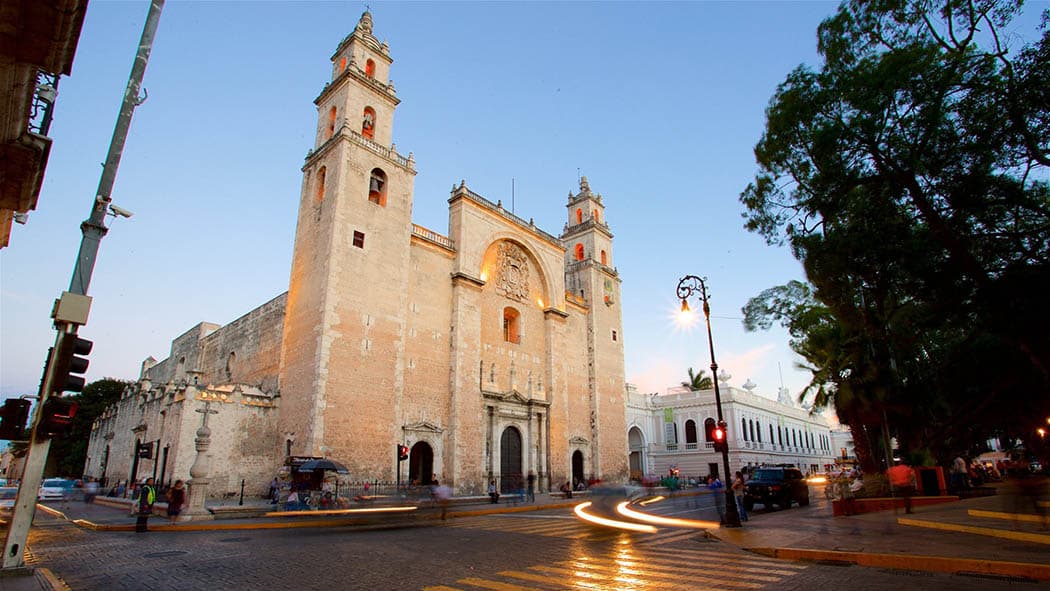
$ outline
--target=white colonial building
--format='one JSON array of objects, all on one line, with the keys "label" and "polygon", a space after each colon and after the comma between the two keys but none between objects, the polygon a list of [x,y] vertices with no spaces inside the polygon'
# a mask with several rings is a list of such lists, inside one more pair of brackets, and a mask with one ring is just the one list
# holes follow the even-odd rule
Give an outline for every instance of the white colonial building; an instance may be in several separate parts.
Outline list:
[{"label": "white colonial building", "polygon": [[[721,454],[714,452],[712,433],[717,421],[714,389],[691,391],[681,386],[670,388],[663,394],[642,394],[629,383],[627,415],[631,478],[662,476],[677,468],[681,477],[695,478],[715,474],[724,479]],[[833,467],[835,452],[829,422],[822,416],[794,404],[783,388],[777,401],[753,393],[754,386],[749,381],[744,389],[729,386],[730,375],[721,373],[719,387],[724,417],[727,424],[727,438],[731,471],[736,471],[764,465],[791,464],[805,471],[822,472]]]}]

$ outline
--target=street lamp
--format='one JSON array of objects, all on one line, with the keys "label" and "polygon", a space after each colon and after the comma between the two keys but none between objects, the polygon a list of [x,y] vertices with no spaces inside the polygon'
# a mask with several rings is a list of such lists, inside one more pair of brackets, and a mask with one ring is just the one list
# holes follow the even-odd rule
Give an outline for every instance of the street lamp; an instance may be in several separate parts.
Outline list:
[{"label": "street lamp", "polygon": [[[725,433],[726,425],[723,415],[718,378],[718,366],[715,360],[710,320],[710,310],[705,282],[702,278],[688,274],[679,281],[676,292],[677,296],[681,301],[682,312],[689,312],[688,298],[696,294],[702,303],[702,307],[705,317],[711,360],[711,368],[714,386],[718,425]],[[731,484],[732,474],[730,470],[728,448],[728,436],[721,446],[722,462],[726,477],[725,495],[726,509],[726,525],[732,527],[741,527],[741,522]]]}]

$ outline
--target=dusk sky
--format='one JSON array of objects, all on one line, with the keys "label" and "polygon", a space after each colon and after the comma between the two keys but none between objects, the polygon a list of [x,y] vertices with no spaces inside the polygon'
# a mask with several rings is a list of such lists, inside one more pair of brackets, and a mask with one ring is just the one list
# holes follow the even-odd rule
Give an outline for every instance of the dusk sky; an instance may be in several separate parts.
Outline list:
[{"label": "dusk sky", "polygon": [[[449,190],[463,179],[472,190],[559,236],[567,219],[566,200],[582,173],[602,196],[614,238],[612,260],[621,277],[627,379],[644,392],[661,392],[685,379],[688,367],[707,369],[710,359],[702,324],[683,331],[673,323],[676,282],[687,273],[708,277],[716,358],[738,387],[750,377],[758,394],[775,399],[781,376],[794,397],[809,381],[783,330],[745,333],[740,307],[764,289],[803,277],[801,267],[785,248],[772,248],[744,229],[739,195],[757,171],[752,150],[765,126],[764,108],[789,71],[803,62],[818,68],[815,29],[837,2],[544,3],[536,2],[373,2],[374,33],[390,45],[392,79],[400,99],[393,130],[397,150],[416,159],[413,222],[447,235]],[[113,193],[113,203],[135,213],[131,219],[109,218],[110,232],[102,242],[89,294],[94,298],[90,321],[79,333],[95,343],[87,378],[136,379],[144,358],[165,359],[172,340],[201,321],[228,323],[287,290],[304,157],[313,144],[318,112],[312,102],[331,77],[330,57],[366,8],[361,2],[188,2],[168,0],[143,83],[149,98],[136,111]],[[35,394],[53,331],[49,317],[53,301],[68,285],[81,235],[78,226],[88,215],[148,7],[148,1],[91,1],[70,76],[61,79],[51,135],[54,141],[38,205],[0,254],[0,396]],[[1014,43],[1033,38],[1043,2],[1037,2],[1011,26]]]}]

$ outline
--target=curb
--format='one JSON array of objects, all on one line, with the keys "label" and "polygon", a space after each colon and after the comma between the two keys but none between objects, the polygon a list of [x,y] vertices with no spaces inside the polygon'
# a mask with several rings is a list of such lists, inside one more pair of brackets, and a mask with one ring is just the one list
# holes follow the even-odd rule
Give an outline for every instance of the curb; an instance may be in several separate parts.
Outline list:
[{"label": "curb", "polygon": [[952,531],[986,536],[1042,544],[1050,544],[1050,535],[1030,532],[1004,530],[1000,529],[965,525],[908,518],[897,518],[898,524],[947,531]]},{"label": "curb", "polygon": [[47,589],[51,591],[71,591],[71,588],[62,580],[53,573],[50,569],[42,567],[36,567],[34,574],[38,582],[43,589]]},{"label": "curb", "polygon": [[[386,523],[378,524],[366,517],[311,519],[247,523],[224,523],[217,521],[188,522],[173,524],[166,523],[147,527],[149,532],[187,531],[253,530],[361,526],[395,528],[407,526],[405,522],[393,520]],[[446,511],[446,519],[498,514],[519,513],[543,510],[574,507],[577,502],[565,502],[548,504],[529,504],[472,510]],[[94,531],[123,532],[135,532],[135,523],[101,524],[83,519],[70,520],[63,512],[40,505],[46,513],[70,522],[79,527]],[[428,521],[441,520],[440,511],[411,514],[415,521]],[[263,519],[280,519],[282,515],[276,514]]]},{"label": "curb", "polygon": [[762,555],[781,559],[854,564],[862,566],[906,570],[942,572],[956,574],[972,574],[1002,576],[1027,580],[1050,581],[1050,565],[1042,564],[985,560],[902,554],[871,554],[867,553],[789,548],[746,548],[746,550]]}]

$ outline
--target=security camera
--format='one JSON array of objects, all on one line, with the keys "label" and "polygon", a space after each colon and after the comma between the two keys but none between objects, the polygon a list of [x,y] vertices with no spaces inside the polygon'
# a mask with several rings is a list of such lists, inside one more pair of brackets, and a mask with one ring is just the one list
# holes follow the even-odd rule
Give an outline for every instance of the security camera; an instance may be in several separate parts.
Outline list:
[{"label": "security camera", "polygon": [[129,218],[133,216],[133,212],[122,208],[112,203],[108,206],[113,215],[120,216],[125,218]]}]

